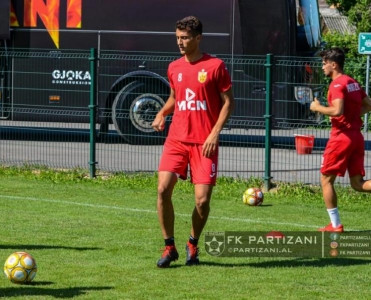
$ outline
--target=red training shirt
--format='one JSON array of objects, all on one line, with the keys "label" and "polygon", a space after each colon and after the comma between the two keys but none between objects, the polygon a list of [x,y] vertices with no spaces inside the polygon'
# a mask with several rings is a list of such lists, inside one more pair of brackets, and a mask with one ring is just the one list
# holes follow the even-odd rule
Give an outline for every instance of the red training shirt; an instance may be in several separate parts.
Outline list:
[{"label": "red training shirt", "polygon": [[169,138],[184,142],[203,144],[218,119],[222,106],[222,101],[219,93],[228,91],[232,86],[230,76],[223,61],[208,54],[204,54],[202,58],[195,62],[187,62],[183,57],[169,64],[168,75],[170,86],[175,92],[175,98],[176,102],[168,137]]},{"label": "red training shirt", "polygon": [[332,134],[336,134],[340,132],[351,130],[355,130],[360,131],[362,125],[361,114],[362,101],[367,95],[356,80],[352,78],[347,75],[342,75],[332,81],[329,87],[328,98],[328,102],[330,106],[333,100],[338,99],[344,99],[344,108],[343,115],[336,117],[331,117],[332,129]]}]

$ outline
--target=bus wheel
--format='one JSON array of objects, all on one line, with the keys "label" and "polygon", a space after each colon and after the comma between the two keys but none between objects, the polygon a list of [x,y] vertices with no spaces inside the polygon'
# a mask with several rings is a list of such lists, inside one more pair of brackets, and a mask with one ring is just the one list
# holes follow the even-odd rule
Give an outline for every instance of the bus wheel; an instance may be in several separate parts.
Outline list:
[{"label": "bus wheel", "polygon": [[156,145],[163,144],[166,135],[167,127],[164,131],[159,133],[153,130],[151,125],[158,111],[164,106],[165,102],[161,96],[164,96],[168,89],[167,87],[163,87],[154,84],[154,80],[150,82],[153,84],[146,84],[146,82],[135,80],[126,85],[117,93],[112,106],[112,120],[116,130],[123,139],[130,144],[137,144]]}]

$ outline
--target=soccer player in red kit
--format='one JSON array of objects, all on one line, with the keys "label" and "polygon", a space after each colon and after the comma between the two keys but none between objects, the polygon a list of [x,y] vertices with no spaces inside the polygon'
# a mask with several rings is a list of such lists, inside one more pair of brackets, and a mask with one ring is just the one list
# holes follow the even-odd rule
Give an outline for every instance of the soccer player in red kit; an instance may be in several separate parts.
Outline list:
[{"label": "soccer player in red kit", "polygon": [[337,205],[337,196],[334,187],[334,182],[337,176],[344,176],[346,171],[348,171],[351,187],[355,190],[361,192],[371,192],[371,180],[364,180],[365,173],[364,164],[364,138],[361,132],[362,122],[361,116],[371,110],[371,101],[358,82],[344,73],[343,70],[345,59],[344,52],[338,48],[334,48],[320,52],[322,63],[322,67],[324,74],[332,79],[328,92],[328,107],[321,105],[316,97],[309,108],[313,111],[330,116],[332,126],[330,136],[323,155],[323,159],[321,167],[321,184],[325,203],[331,222],[326,226],[318,230],[320,231],[337,232],[344,232],[343,224],[341,224]]},{"label": "soccer player in red kit", "polygon": [[157,132],[164,129],[166,116],[173,113],[172,122],[164,146],[158,170],[158,195],[157,204],[158,216],[163,237],[165,241],[165,250],[157,263],[157,267],[169,267],[170,263],[178,259],[178,255],[174,239],[174,211],[172,201],[172,194],[178,178],[186,179],[189,165],[191,181],[194,185],[195,205],[192,215],[192,223],[189,240],[186,245],[186,265],[195,265],[199,263],[197,243],[209,215],[211,194],[217,175],[219,135],[233,110],[234,101],[230,76],[223,61],[201,51],[200,44],[202,37],[202,24],[199,19],[192,15],[176,22],[176,39],[180,52],[183,56],[169,65],[168,70],[168,77],[170,85],[170,95],[165,105],[157,114],[152,126]]}]

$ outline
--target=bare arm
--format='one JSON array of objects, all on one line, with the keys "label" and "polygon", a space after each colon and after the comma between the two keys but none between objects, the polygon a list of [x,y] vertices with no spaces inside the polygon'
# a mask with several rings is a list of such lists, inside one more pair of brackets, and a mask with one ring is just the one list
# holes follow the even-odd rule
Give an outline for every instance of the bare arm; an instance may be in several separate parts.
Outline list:
[{"label": "bare arm", "polygon": [[334,99],[331,106],[325,106],[321,105],[317,98],[314,98],[314,99],[310,106],[310,110],[314,112],[319,112],[319,113],[333,117],[341,116],[343,114],[344,106],[344,100],[342,99]]},{"label": "bare arm", "polygon": [[371,111],[371,100],[368,96],[364,98],[363,98],[362,102],[361,115],[362,115],[370,111]]},{"label": "bare arm", "polygon": [[202,152],[203,156],[208,157],[213,155],[219,142],[219,135],[224,126],[231,114],[233,110],[234,106],[234,99],[232,89],[225,92],[220,94],[223,104],[221,111],[220,111],[218,119],[204,143]]},{"label": "bare arm", "polygon": [[173,89],[171,89],[169,97],[162,109],[158,112],[153,122],[152,123],[152,128],[156,131],[160,131],[164,130],[165,126],[165,117],[170,114],[174,112],[175,104],[175,93]]}]

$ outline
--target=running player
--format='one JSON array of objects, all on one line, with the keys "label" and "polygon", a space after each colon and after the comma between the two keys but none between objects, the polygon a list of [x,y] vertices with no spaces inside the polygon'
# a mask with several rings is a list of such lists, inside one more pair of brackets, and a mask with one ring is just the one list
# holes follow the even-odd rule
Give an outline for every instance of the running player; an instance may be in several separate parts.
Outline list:
[{"label": "running player", "polygon": [[340,221],[340,218],[337,206],[337,196],[334,187],[334,183],[337,176],[344,176],[346,171],[348,171],[351,187],[355,190],[361,192],[371,192],[371,180],[364,180],[365,173],[364,164],[364,138],[361,132],[362,122],[361,116],[371,110],[371,101],[357,81],[345,74],[343,70],[345,59],[344,52],[338,48],[333,48],[321,52],[322,62],[322,67],[324,74],[332,79],[328,93],[328,107],[321,105],[316,97],[309,108],[313,111],[330,116],[332,127],[331,133],[323,155],[323,159],[321,167],[321,183],[324,201],[331,221],[327,226],[319,229],[319,231],[338,232],[343,232],[344,228]]}]

